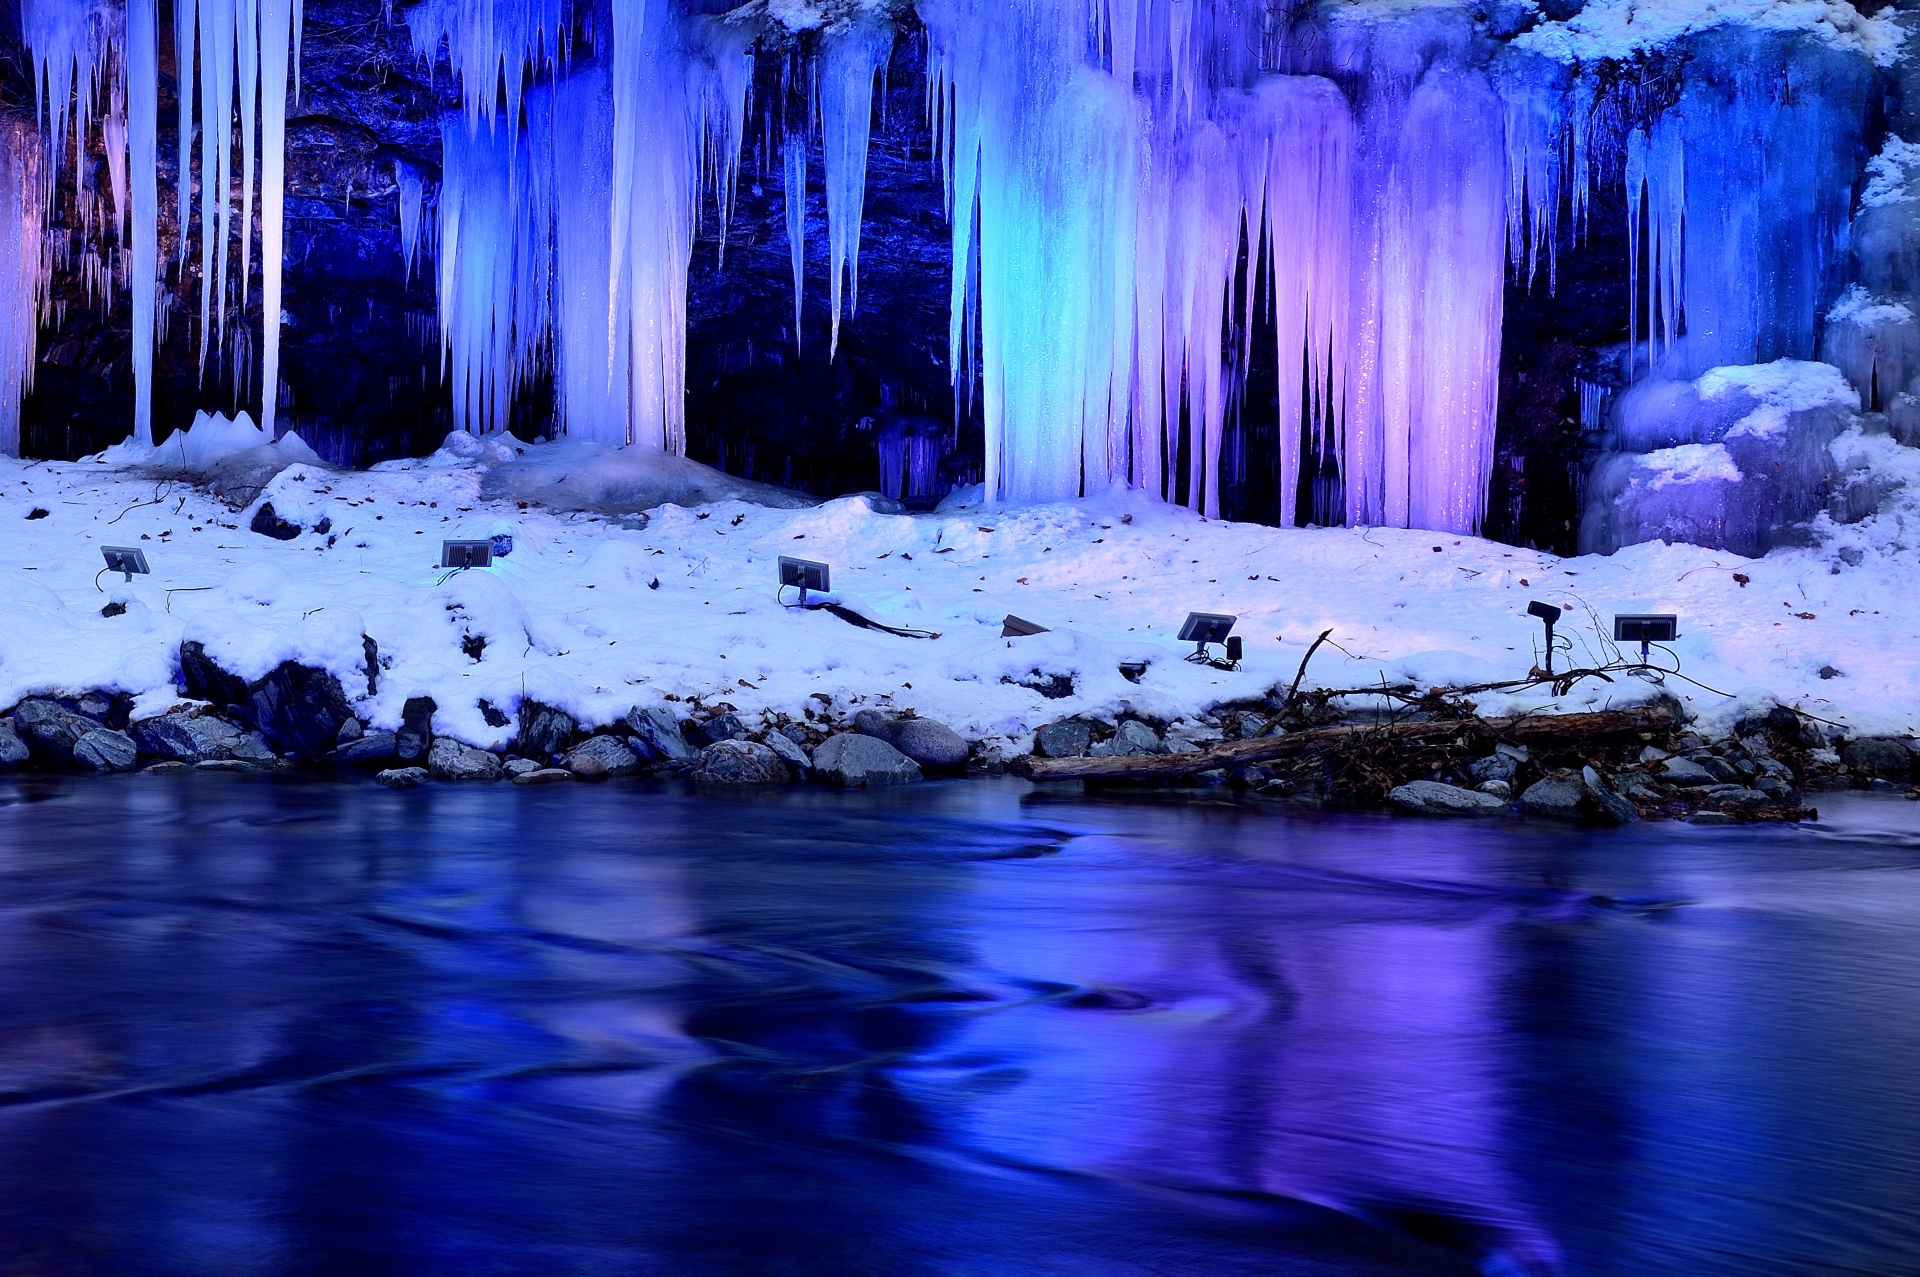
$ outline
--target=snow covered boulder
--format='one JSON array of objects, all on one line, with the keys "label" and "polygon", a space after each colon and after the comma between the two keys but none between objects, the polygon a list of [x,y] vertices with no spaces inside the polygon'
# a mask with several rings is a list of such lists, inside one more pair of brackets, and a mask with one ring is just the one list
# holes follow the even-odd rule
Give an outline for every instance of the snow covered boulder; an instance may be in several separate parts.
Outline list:
[{"label": "snow covered boulder", "polygon": [[743,739],[731,738],[712,743],[701,751],[693,776],[695,780],[711,783],[730,784],[786,784],[792,779],[787,766],[770,746]]},{"label": "snow covered boulder", "polygon": [[98,728],[83,735],[73,748],[73,758],[76,763],[89,770],[102,773],[132,770],[136,764],[138,751],[132,739],[124,733],[104,728]]},{"label": "snow covered boulder", "polygon": [[1396,787],[1389,793],[1389,800],[1396,809],[1407,814],[1431,816],[1478,816],[1499,814],[1506,810],[1507,804],[1495,796],[1433,781],[1419,780]]},{"label": "snow covered boulder", "polygon": [[851,788],[900,784],[920,780],[922,775],[919,765],[886,742],[860,733],[844,733],[830,737],[813,751],[813,766],[817,777],[825,782]]},{"label": "snow covered boulder", "polygon": [[[801,493],[740,479],[692,460],[646,446],[617,447],[580,440],[562,439],[511,453],[511,459],[489,465],[481,481],[480,493],[484,499],[523,501],[553,509],[618,515],[667,505],[692,506],[722,501],[739,501],[780,509],[795,509],[818,505],[816,500]],[[483,464],[494,459],[484,451],[477,459]]]}]

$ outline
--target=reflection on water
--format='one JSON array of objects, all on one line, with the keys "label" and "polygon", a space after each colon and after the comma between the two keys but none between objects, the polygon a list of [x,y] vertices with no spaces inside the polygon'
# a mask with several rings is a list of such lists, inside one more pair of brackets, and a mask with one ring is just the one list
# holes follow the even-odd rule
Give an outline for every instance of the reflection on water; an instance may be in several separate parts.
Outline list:
[{"label": "reflection on water", "polygon": [[360,790],[219,777],[9,781],[0,786],[0,1273],[1325,1274],[1920,1272],[1920,811],[1857,799],[1821,828],[1735,831],[1645,826],[1622,833],[1270,815],[1221,804],[1047,799],[1021,785],[951,784],[870,796],[791,792],[728,801],[665,788]]}]

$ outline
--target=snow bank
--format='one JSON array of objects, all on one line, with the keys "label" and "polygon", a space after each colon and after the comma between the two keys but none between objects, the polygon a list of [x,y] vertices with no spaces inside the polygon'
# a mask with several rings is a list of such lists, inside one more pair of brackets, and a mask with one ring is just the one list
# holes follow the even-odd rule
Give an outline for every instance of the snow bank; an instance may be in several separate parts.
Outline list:
[{"label": "snow bank", "polygon": [[[1687,545],[1636,544],[1609,558],[1564,559],[1475,539],[1391,529],[1278,529],[1218,522],[1123,491],[1073,503],[1010,507],[995,503],[917,517],[876,513],[859,498],[782,510],[735,501],[658,507],[647,527],[485,498],[481,485],[501,468],[448,452],[364,473],[291,465],[260,495],[306,528],[328,518],[331,531],[271,541],[197,488],[151,505],[153,479],[135,467],[0,461],[0,572],[12,606],[0,636],[0,707],[27,695],[101,688],[132,692],[143,716],[172,705],[179,643],[195,638],[233,672],[254,677],[289,659],[332,668],[368,723],[393,727],[408,696],[433,696],[438,729],[477,745],[502,745],[513,729],[489,727],[480,701],[511,714],[524,697],[552,703],[588,723],[606,723],[635,705],[730,704],[750,723],[769,713],[840,720],[863,706],[917,710],[973,738],[1024,749],[1035,727],[1071,714],[1185,719],[1193,735],[1206,708],[1286,685],[1318,631],[1335,631],[1309,667],[1308,686],[1474,682],[1524,674],[1537,658],[1538,624],[1524,614],[1532,598],[1572,607],[1561,627],[1582,663],[1607,659],[1613,611],[1679,612],[1684,673],[1727,692],[1754,686],[1857,731],[1920,731],[1920,598],[1913,590],[1920,521],[1905,505],[1850,524],[1824,519],[1822,548],[1780,550],[1759,561]],[[784,553],[829,561],[842,601],[892,624],[939,633],[927,641],[854,628],[829,613],[781,606],[773,561]],[[1238,673],[1188,664],[1174,634],[1188,610],[1237,613],[1247,659]],[[1569,696],[1478,697],[1486,713],[1630,703],[1659,689],[1628,679],[1580,684]],[[449,575],[437,568],[440,539],[484,536],[504,521],[516,544],[492,569]],[[97,579],[100,544],[141,545],[154,570],[130,584]],[[1851,433],[1834,444],[1836,469],[1911,459],[1891,441]],[[1714,712],[1722,697],[1672,678],[1666,685],[1695,711]],[[1050,627],[1029,639],[999,637],[1008,612]],[[364,634],[378,644],[378,695],[366,697]],[[125,615],[100,616],[110,598],[126,602]],[[1137,684],[1120,666],[1147,664]]]},{"label": "snow bank", "polygon": [[1629,59],[1635,55],[1715,27],[1737,25],[1772,31],[1806,31],[1837,47],[1859,52],[1881,66],[1892,65],[1902,46],[1906,33],[1890,12],[1868,17],[1844,0],[1596,0],[1565,21],[1543,23],[1513,40],[1515,46],[1568,62]]}]

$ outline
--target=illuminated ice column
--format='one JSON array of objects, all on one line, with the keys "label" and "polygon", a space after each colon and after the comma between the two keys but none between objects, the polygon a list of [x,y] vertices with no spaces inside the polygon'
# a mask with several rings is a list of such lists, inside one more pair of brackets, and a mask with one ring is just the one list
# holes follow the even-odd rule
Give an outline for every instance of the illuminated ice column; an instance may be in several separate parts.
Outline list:
[{"label": "illuminated ice column", "polygon": [[132,316],[132,359],[135,385],[134,442],[149,447],[153,444],[152,419],[153,366],[158,285],[157,223],[157,46],[155,0],[127,0],[125,57],[127,80],[129,160],[132,214],[131,272]]},{"label": "illuminated ice column", "polygon": [[559,415],[568,436],[618,445],[629,443],[630,350],[625,310],[610,315],[610,299],[620,291],[611,275],[610,255],[613,143],[611,79],[601,67],[581,68],[553,90],[552,149],[556,180],[565,180],[565,197],[553,200],[555,373]]},{"label": "illuminated ice column", "polygon": [[[864,18],[829,33],[823,39],[819,76],[820,110],[829,231],[831,331],[830,356],[837,348],[844,285],[848,294],[846,315],[857,309],[859,256],[875,77],[892,51],[893,31],[889,23]],[[804,201],[804,166],[801,171],[801,188]]]},{"label": "illuminated ice column", "polygon": [[43,199],[40,140],[32,128],[24,123],[0,122],[0,454],[17,456],[20,450],[19,415],[23,395],[31,390],[34,375],[41,290]]}]

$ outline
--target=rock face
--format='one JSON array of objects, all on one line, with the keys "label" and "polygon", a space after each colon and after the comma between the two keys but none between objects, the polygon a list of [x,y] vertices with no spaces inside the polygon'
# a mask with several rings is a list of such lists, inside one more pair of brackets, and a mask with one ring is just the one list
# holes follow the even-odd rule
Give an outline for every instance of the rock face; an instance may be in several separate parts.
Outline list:
[{"label": "rock face", "polygon": [[966,740],[948,726],[933,720],[915,717],[897,720],[889,743],[923,768],[949,770],[964,767],[971,752]]},{"label": "rock face", "polygon": [[573,741],[577,726],[570,716],[559,710],[536,701],[523,701],[519,709],[519,727],[515,751],[526,757],[543,760],[565,753]]},{"label": "rock face", "polygon": [[565,756],[565,769],[582,780],[601,780],[633,774],[639,770],[641,761],[631,749],[617,738],[603,735],[589,738]]},{"label": "rock face", "polygon": [[1091,743],[1091,728],[1085,721],[1077,719],[1064,719],[1045,725],[1036,731],[1034,752],[1043,757],[1056,758],[1077,757],[1086,753]]},{"label": "rock face", "polygon": [[1907,777],[1914,767],[1914,755],[1903,739],[1888,737],[1867,737],[1848,741],[1842,751],[1842,758],[1849,769],[1868,776]]},{"label": "rock face", "polygon": [[72,756],[76,763],[94,772],[115,772],[132,770],[136,764],[138,751],[133,740],[124,733],[103,728],[97,728],[82,736],[74,746]]},{"label": "rock face", "polygon": [[635,707],[628,712],[625,720],[628,727],[652,758],[678,764],[686,764],[693,761],[697,752],[689,745],[678,721],[670,711],[662,707],[643,709]]},{"label": "rock face", "polygon": [[25,765],[31,756],[27,745],[16,732],[10,719],[0,719],[0,771],[11,770]]},{"label": "rock face", "polygon": [[344,724],[353,714],[338,679],[329,672],[286,661],[249,688],[249,718],[275,750],[305,761],[318,759],[330,749]]},{"label": "rock face", "polygon": [[435,740],[429,752],[428,769],[434,777],[445,780],[460,781],[491,781],[499,779],[502,773],[501,761],[492,753],[465,745],[448,737],[442,737]]},{"label": "rock face", "polygon": [[103,726],[99,722],[68,710],[56,702],[44,699],[30,699],[15,708],[13,719],[15,731],[27,744],[33,756],[60,765],[72,763],[74,747],[89,732]]},{"label": "rock face", "polygon": [[816,777],[828,783],[851,787],[869,787],[907,783],[921,779],[921,770],[918,764],[884,741],[857,733],[845,733],[830,737],[813,752],[813,761]]},{"label": "rock face", "polygon": [[727,739],[713,743],[702,750],[693,773],[694,779],[711,783],[734,784],[786,784],[791,778],[787,765],[769,746],[743,739]]},{"label": "rock face", "polygon": [[1507,810],[1507,803],[1494,796],[1438,782],[1421,780],[1407,783],[1392,790],[1389,797],[1395,808],[1408,814],[1438,816],[1475,816],[1499,814]]}]

